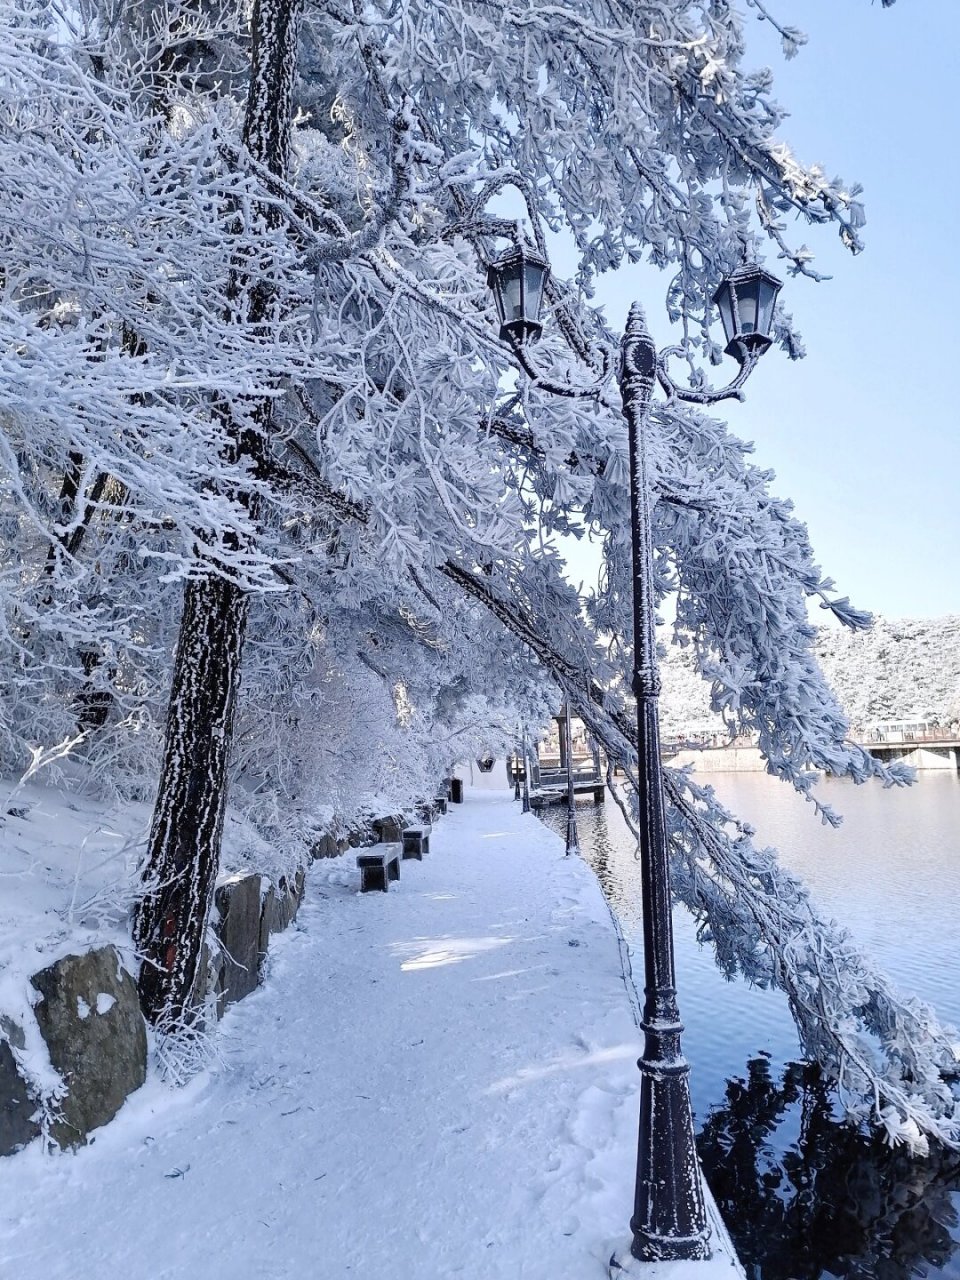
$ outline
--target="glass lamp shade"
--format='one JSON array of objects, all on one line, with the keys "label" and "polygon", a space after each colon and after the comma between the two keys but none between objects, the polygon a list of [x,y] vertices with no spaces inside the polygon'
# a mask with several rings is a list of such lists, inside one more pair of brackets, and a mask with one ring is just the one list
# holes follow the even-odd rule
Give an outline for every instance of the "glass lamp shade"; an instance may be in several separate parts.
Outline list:
[{"label": "glass lamp shade", "polygon": [[540,320],[544,291],[550,272],[547,262],[530,247],[520,244],[509,250],[491,263],[488,268],[487,283],[493,292],[500,323],[500,338],[520,345],[537,339],[543,330]]},{"label": "glass lamp shade", "polygon": [[727,341],[726,352],[742,362],[749,351],[763,352],[770,344],[774,305],[782,284],[778,278],[756,264],[745,264],[722,281],[715,294],[713,300],[720,313]]}]

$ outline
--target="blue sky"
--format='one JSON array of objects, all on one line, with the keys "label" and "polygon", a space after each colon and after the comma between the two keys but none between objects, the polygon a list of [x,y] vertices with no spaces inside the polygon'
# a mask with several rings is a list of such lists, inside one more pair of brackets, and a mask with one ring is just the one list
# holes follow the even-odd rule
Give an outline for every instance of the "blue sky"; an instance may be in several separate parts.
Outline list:
[{"label": "blue sky", "polygon": [[[780,131],[800,159],[864,187],[866,251],[854,258],[842,248],[834,228],[795,227],[794,239],[815,251],[817,267],[834,278],[822,284],[788,277],[782,297],[804,337],[807,359],[793,363],[777,349],[767,355],[750,382],[744,405],[720,406],[736,435],[755,441],[757,464],[776,470],[775,492],[794,499],[797,516],[807,523],[819,564],[857,604],[889,617],[931,616],[960,610],[960,413],[954,379],[960,363],[960,276],[955,245],[960,214],[960,61],[955,36],[960,0],[900,0],[889,10],[870,0],[770,0],[778,19],[806,31],[811,39],[795,59],[786,63],[768,25],[749,20],[747,65],[773,67],[778,99],[792,114]],[[631,273],[642,273],[635,286],[649,301],[656,285],[647,268],[635,268],[597,290],[613,328],[621,329],[631,297]],[[664,311],[651,308],[650,323],[661,345],[672,339]]]}]

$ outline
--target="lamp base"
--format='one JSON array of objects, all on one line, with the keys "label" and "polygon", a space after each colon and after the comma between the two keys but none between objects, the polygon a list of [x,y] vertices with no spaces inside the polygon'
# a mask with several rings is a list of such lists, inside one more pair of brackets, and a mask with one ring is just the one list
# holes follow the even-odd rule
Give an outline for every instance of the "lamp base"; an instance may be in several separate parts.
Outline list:
[{"label": "lamp base", "polygon": [[745,1274],[735,1254],[715,1247],[710,1258],[702,1260],[643,1261],[634,1257],[631,1251],[631,1244],[628,1240],[610,1256],[607,1273],[610,1280],[745,1280]]},{"label": "lamp base", "polygon": [[610,1280],[746,1280],[746,1274],[737,1256],[728,1231],[708,1186],[704,1181],[703,1188],[706,1213],[710,1231],[709,1238],[711,1257],[701,1260],[641,1261],[632,1255],[632,1238],[619,1241],[609,1259],[607,1273]]}]

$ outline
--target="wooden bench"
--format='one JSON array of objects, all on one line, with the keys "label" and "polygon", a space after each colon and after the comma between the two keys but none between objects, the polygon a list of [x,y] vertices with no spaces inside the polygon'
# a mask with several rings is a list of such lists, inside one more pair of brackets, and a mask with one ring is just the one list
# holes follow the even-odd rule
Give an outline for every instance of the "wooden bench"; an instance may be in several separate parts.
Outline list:
[{"label": "wooden bench", "polygon": [[445,815],[448,810],[448,799],[446,795],[438,795],[433,802],[435,808],[438,814]]},{"label": "wooden bench", "polygon": [[383,845],[378,848],[365,850],[357,855],[357,864],[361,873],[361,893],[379,890],[384,892],[388,891],[390,881],[399,880],[402,845],[395,843]]},{"label": "wooden bench", "polygon": [[402,855],[404,859],[411,858],[422,860],[422,855],[429,852],[429,839],[432,828],[428,825],[423,826],[413,826],[405,828],[402,833]]}]

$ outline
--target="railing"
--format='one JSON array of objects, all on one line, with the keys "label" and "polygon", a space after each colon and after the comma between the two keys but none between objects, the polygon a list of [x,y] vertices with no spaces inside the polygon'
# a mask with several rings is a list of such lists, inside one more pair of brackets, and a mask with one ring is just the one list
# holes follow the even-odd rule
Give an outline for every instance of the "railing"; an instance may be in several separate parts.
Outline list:
[{"label": "railing", "polygon": [[[555,771],[561,769],[565,770],[566,766],[561,764],[558,756],[555,752],[551,754],[542,753],[539,758],[540,771]],[[573,755],[573,769],[588,767],[592,769],[594,765],[592,755]]]},{"label": "railing", "polygon": [[944,728],[932,728],[924,730],[873,730],[860,735],[858,740],[865,745],[874,744],[933,743],[941,745],[960,745],[960,734],[955,730]]},{"label": "railing", "polygon": [[707,737],[703,736],[683,738],[667,738],[662,741],[662,754],[674,754],[680,751],[732,750],[743,747],[751,747],[756,746],[756,738],[749,736],[739,736],[732,739],[722,734],[717,734]]},{"label": "railing", "polygon": [[[960,746],[960,733],[957,729],[941,727],[922,730],[873,730],[869,731],[853,730],[850,739],[864,746],[934,743],[946,746]],[[756,737],[722,738],[718,735],[709,740],[693,738],[668,738],[663,741],[662,748],[664,754],[674,754],[680,751],[708,751],[731,750],[741,747],[756,747]]]}]

